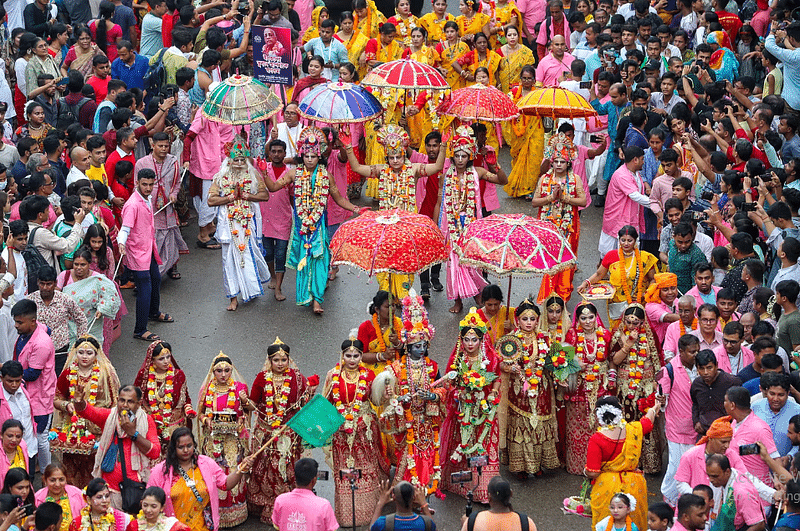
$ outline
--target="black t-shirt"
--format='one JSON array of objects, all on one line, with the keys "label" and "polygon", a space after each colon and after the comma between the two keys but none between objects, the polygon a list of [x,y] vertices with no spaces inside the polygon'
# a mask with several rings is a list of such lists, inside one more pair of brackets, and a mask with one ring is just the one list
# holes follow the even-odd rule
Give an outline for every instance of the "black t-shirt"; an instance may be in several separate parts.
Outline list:
[{"label": "black t-shirt", "polygon": [[750,380],[761,377],[761,374],[756,371],[753,367],[753,364],[751,363],[739,372],[737,375],[741,380],[743,382],[747,382]]}]

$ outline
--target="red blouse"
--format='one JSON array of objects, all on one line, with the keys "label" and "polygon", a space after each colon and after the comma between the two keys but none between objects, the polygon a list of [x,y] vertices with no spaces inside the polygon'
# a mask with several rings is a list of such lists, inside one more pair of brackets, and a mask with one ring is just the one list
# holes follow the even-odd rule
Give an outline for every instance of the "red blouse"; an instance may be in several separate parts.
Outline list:
[{"label": "red blouse", "polygon": [[[612,439],[605,435],[599,432],[595,432],[591,437],[588,443],[587,454],[586,470],[592,472],[600,472],[602,468],[603,463],[614,459],[621,453],[624,446],[624,439],[618,440]],[[652,431],[653,423],[646,417],[640,420],[644,436]]]}]

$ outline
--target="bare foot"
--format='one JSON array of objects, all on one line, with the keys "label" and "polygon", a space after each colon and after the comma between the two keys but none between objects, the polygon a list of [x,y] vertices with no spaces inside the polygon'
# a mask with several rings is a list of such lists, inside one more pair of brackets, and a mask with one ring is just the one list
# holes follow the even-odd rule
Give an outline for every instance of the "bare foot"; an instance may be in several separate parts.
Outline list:
[{"label": "bare foot", "polygon": [[322,315],[324,312],[324,310],[319,302],[315,300],[313,303],[313,310],[316,315]]},{"label": "bare foot", "polygon": [[276,289],[276,285],[275,281],[271,281],[267,284],[267,288],[270,289]]},{"label": "bare foot", "polygon": [[238,307],[238,298],[232,298],[230,303],[226,309],[228,310],[226,311],[236,311]]},{"label": "bare foot", "polygon": [[282,293],[279,287],[275,291],[274,296],[277,301],[284,301],[286,298]]},{"label": "bare foot", "polygon": [[337,276],[339,269],[337,266],[334,266],[330,268],[328,276],[328,281],[330,281],[334,280]]},{"label": "bare foot", "polygon": [[460,313],[463,309],[463,304],[461,300],[462,299],[456,299],[453,305],[449,310],[452,313]]}]

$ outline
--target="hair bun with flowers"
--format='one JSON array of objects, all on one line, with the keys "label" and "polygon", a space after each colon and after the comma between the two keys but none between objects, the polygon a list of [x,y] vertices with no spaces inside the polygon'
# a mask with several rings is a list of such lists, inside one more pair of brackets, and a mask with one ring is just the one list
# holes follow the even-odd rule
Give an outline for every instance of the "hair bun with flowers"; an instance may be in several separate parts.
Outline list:
[{"label": "hair bun with flowers", "polygon": [[431,326],[428,320],[428,314],[425,308],[423,299],[417,295],[416,291],[412,288],[402,302],[403,306],[402,314],[403,324],[402,339],[404,343],[409,344],[415,342],[414,338],[421,338],[426,341],[431,341],[435,334],[435,328]]},{"label": "hair bun with flowers", "polygon": [[302,130],[298,138],[297,145],[297,149],[300,154],[311,153],[320,156],[327,148],[327,138],[324,132],[319,128],[312,126],[308,126]]},{"label": "hair bun with flowers", "polygon": [[241,135],[236,135],[233,140],[233,141],[225,144],[225,152],[230,159],[241,157],[249,158],[252,155],[245,139]]},{"label": "hair bun with flowers", "polygon": [[456,153],[462,151],[466,152],[471,158],[475,156],[477,146],[474,134],[471,128],[464,126],[459,126],[456,130],[454,135],[451,139],[451,146],[453,153]]},{"label": "hair bun with flowers", "polygon": [[387,155],[391,152],[402,152],[408,147],[410,142],[408,133],[400,126],[393,124],[389,124],[380,128],[377,132],[378,143],[385,148]]},{"label": "hair bun with flowers", "polygon": [[459,326],[462,331],[468,328],[481,332],[481,334],[485,334],[487,330],[487,326],[485,321],[477,312],[476,307],[471,307],[470,312],[460,321]]},{"label": "hair bun with flowers", "polygon": [[559,133],[553,136],[552,136],[544,150],[544,158],[552,160],[559,158],[569,161],[574,161],[577,157],[577,150],[573,143],[565,133]]}]

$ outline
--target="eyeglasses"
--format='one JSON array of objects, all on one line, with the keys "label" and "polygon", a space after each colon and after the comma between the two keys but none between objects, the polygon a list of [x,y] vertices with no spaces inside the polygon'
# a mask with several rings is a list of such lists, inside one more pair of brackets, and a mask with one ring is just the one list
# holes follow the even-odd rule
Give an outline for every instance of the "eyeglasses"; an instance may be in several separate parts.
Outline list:
[{"label": "eyeglasses", "polygon": [[723,343],[728,344],[735,344],[741,342],[741,339],[731,339],[723,338]]},{"label": "eyeglasses", "polygon": [[718,319],[714,319],[704,318],[699,320],[702,323],[710,324],[711,323],[716,323]]}]

